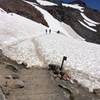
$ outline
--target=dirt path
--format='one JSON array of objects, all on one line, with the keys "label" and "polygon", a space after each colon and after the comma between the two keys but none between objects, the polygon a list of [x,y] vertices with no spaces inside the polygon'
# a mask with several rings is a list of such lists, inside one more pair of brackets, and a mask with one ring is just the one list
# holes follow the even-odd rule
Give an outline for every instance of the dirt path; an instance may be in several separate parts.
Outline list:
[{"label": "dirt path", "polygon": [[20,79],[23,80],[24,80],[25,84],[25,88],[21,89],[14,89],[12,94],[9,98],[9,100],[13,100],[13,98],[15,98],[14,100],[66,100],[62,91],[55,83],[51,78],[47,70],[45,69],[39,69],[33,68],[28,70],[26,69],[22,70],[22,73],[20,75]]}]

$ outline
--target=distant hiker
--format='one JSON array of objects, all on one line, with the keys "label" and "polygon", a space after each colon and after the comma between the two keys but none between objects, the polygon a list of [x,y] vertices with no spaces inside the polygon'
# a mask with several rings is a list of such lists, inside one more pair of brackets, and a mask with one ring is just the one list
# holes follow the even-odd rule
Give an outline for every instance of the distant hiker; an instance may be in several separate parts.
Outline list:
[{"label": "distant hiker", "polygon": [[59,34],[60,32],[58,29],[57,33]]},{"label": "distant hiker", "polygon": [[49,29],[49,35],[51,33],[51,29]]},{"label": "distant hiker", "polygon": [[47,35],[47,28],[45,31]]}]

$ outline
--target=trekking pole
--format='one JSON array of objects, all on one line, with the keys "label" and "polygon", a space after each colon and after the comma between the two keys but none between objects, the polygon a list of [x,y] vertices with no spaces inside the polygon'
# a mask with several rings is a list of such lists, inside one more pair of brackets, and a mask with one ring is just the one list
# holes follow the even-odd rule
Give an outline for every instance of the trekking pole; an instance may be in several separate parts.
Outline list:
[{"label": "trekking pole", "polygon": [[66,56],[63,56],[63,58],[60,69],[61,71],[63,68],[64,61],[68,59],[67,58]]}]

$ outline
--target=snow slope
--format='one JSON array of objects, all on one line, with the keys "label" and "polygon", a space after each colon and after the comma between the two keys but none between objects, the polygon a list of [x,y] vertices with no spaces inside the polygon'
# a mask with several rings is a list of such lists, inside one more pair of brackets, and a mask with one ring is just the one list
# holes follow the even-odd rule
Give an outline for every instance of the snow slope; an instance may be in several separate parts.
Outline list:
[{"label": "snow slope", "polygon": [[83,40],[81,41],[86,40],[80,36],[68,25],[62,22],[61,23],[61,24],[66,31],[75,39],[79,40]]},{"label": "snow slope", "polygon": [[41,49],[42,55],[45,56],[45,60],[48,64],[51,63],[57,64],[61,64],[61,63],[63,56],[67,56],[68,58],[68,59],[65,64],[64,67],[66,70],[70,70],[72,74],[72,78],[75,79],[77,79],[79,83],[83,84],[84,86],[89,87],[90,90],[93,90],[95,88],[99,88],[100,84],[100,77],[97,76],[100,76],[100,45],[98,45],[90,43],[83,41],[72,40],[62,35],[55,34],[51,34],[51,35],[39,37],[37,38],[36,39],[39,45],[39,47],[37,48]]},{"label": "snow slope", "polygon": [[[98,45],[86,42],[87,41],[80,41],[76,39],[75,39],[68,33],[64,27],[62,27],[61,22],[55,19],[46,11],[37,6],[33,5],[34,6],[43,14],[45,19],[50,27],[51,31],[51,34],[46,34],[45,29],[49,29],[41,24],[35,22],[23,17],[16,14],[10,13],[9,14],[4,11],[1,8],[0,13],[0,47],[3,51],[4,54],[10,58],[17,61],[19,63],[23,63],[23,62],[27,64],[27,67],[36,66],[42,66],[43,68],[43,64],[46,62],[47,63],[62,64],[61,63],[63,56],[67,56],[69,58],[68,59],[64,66],[65,70],[69,69],[71,72],[72,79],[76,79],[82,84],[92,90],[95,88],[99,88],[100,84],[100,78],[97,76],[100,76],[100,45]],[[59,30],[58,29],[65,35],[57,34],[55,33]],[[39,58],[43,57],[43,60]]]},{"label": "snow slope", "polygon": [[36,0],[40,5],[49,6],[57,6],[57,4],[44,0]]},{"label": "snow slope", "polygon": [[30,67],[36,65],[40,66],[41,64],[41,62],[37,56],[36,51],[33,49],[35,49],[34,44],[31,40],[32,38],[46,34],[45,33],[45,29],[48,27],[43,26],[43,25],[32,21],[28,19],[18,15],[11,13],[8,14],[5,12],[0,11],[0,48],[3,49],[4,54],[12,59],[17,61],[19,64],[19,62],[22,63],[22,62],[27,63],[27,67]]},{"label": "snow slope", "polygon": [[82,7],[77,4],[63,4],[65,3],[61,4],[66,7],[68,7],[79,10],[79,11],[84,12],[84,7]]}]

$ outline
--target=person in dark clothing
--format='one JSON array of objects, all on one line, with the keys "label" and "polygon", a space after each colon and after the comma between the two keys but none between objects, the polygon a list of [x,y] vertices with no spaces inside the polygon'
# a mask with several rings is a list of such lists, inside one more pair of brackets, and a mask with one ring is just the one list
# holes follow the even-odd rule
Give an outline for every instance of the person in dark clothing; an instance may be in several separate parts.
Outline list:
[{"label": "person in dark clothing", "polygon": [[51,33],[51,29],[49,29],[49,35]]},{"label": "person in dark clothing", "polygon": [[45,31],[47,35],[47,28]]}]

